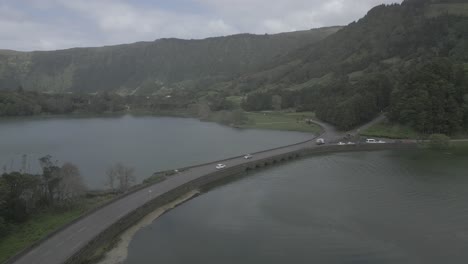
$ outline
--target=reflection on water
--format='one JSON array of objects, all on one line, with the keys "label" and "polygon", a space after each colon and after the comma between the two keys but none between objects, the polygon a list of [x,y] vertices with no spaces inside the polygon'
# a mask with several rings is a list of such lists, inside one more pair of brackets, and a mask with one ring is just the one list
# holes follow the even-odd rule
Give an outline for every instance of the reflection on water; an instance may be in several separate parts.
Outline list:
[{"label": "reflection on water", "polygon": [[257,130],[242,130],[191,119],[156,117],[137,117],[129,116],[117,117],[84,118],[60,118],[4,119],[0,121],[0,167],[5,167],[17,170],[22,167],[22,154],[28,154],[27,166],[31,172],[39,171],[38,158],[48,154],[61,161],[68,161],[76,164],[80,169],[89,187],[103,187],[105,180],[105,170],[116,162],[121,162],[128,166],[134,167],[136,175],[140,180],[150,176],[153,172],[193,165],[303,141],[310,138],[310,134],[301,133]]},{"label": "reflection on water", "polygon": [[468,169],[467,156],[457,156],[444,153],[428,154],[422,151],[406,152],[383,151],[363,153],[348,153],[314,157],[261,171],[215,189],[181,206],[158,219],[151,225],[139,231],[131,244],[127,264],[146,263],[269,263],[468,263]]}]

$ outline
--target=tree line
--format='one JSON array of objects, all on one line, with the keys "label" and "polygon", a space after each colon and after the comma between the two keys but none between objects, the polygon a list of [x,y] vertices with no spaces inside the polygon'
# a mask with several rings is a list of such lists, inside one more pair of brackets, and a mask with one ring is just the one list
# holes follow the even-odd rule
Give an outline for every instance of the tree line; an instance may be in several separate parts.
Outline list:
[{"label": "tree line", "polygon": [[72,205],[79,199],[85,195],[87,188],[83,182],[81,174],[77,166],[71,163],[65,163],[61,166],[48,155],[38,159],[42,169],[42,174],[32,174],[21,171],[6,172],[5,168],[0,178],[0,234],[5,235],[9,230],[8,225],[21,223],[27,220],[33,215],[46,208],[65,208]]},{"label": "tree line", "polygon": [[[108,194],[108,191],[100,192],[89,192],[83,181],[83,178],[78,167],[70,162],[66,162],[61,165],[49,155],[39,158],[39,163],[42,170],[40,174],[33,174],[25,172],[25,168],[15,171],[8,171],[4,166],[3,171],[0,177],[0,237],[8,234],[12,230],[10,226],[23,223],[41,212],[53,210],[61,212],[80,206],[80,202],[87,198],[102,194]],[[136,179],[134,175],[134,169],[126,166],[119,162],[110,167],[106,172],[105,181],[110,191],[115,194],[127,192],[136,183]]]}]

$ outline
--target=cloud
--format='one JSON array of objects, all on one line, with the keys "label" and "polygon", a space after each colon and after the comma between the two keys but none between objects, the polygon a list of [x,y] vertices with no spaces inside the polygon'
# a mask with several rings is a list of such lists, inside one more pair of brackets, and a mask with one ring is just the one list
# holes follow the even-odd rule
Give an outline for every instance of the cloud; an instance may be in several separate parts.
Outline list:
[{"label": "cloud", "polygon": [[201,38],[247,32],[262,34],[307,29],[326,26],[347,24],[361,17],[372,7],[381,3],[401,2],[401,0],[249,0],[175,0],[168,4],[157,0],[19,0],[9,4],[0,2],[0,49],[33,50],[46,50],[79,46],[98,46],[152,40],[169,37],[186,38]]}]

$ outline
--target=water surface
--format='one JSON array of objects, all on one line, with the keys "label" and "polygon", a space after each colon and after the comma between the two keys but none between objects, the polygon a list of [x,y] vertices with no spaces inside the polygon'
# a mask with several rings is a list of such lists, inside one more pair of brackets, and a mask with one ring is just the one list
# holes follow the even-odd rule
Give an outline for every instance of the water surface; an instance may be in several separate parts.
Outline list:
[{"label": "water surface", "polygon": [[248,176],[217,188],[172,210],[138,232],[130,245],[127,264],[148,263],[182,264],[189,263],[223,264],[320,263],[468,263],[468,156],[458,156],[445,153],[429,153],[422,151],[381,151],[373,152],[347,153],[313,157],[254,173]]},{"label": "water surface", "polygon": [[8,119],[0,119],[0,167],[5,167],[9,170],[20,170],[23,166],[22,155],[27,153],[26,169],[30,172],[39,172],[38,158],[49,154],[61,163],[67,161],[76,164],[79,168],[88,186],[92,188],[99,188],[105,185],[105,170],[117,162],[122,162],[125,166],[135,167],[135,174],[139,181],[152,175],[153,172],[203,163],[303,141],[311,138],[311,134],[301,133],[260,130],[240,130],[213,123],[203,122],[193,119],[144,116],[137,117],[128,115],[121,117],[108,117],[80,118],[62,117],[58,118]]}]

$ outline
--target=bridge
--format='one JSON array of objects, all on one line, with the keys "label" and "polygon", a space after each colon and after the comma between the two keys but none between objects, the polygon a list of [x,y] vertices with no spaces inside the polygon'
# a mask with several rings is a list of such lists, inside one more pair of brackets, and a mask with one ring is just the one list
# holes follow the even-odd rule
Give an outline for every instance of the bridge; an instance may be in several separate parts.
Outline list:
[{"label": "bridge", "polygon": [[[416,144],[389,143],[383,144],[360,144],[339,146],[335,144],[328,144],[320,146],[315,144],[315,139],[274,149],[253,153],[251,159],[245,159],[241,156],[191,167],[181,171],[162,182],[141,188],[122,197],[82,217],[50,235],[45,239],[7,261],[8,264],[45,264],[80,263],[94,252],[97,248],[108,243],[126,229],[134,224],[151,211],[168,203],[193,190],[200,188],[205,185],[259,168],[317,153],[371,150],[377,150],[414,147]],[[326,124],[317,122],[326,131],[320,136],[328,142],[336,141],[345,134]],[[219,170],[214,167],[219,163],[225,164],[227,168]]]}]

